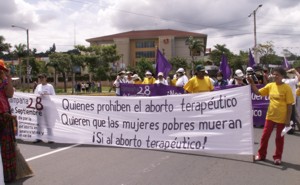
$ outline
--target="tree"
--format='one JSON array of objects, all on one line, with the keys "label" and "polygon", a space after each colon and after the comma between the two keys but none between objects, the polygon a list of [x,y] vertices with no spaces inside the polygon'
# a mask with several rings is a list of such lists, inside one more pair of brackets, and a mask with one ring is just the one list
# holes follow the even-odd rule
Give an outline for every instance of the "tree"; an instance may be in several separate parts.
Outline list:
[{"label": "tree", "polygon": [[[75,78],[76,70],[75,72],[76,67],[83,67],[85,60],[86,57],[82,55],[79,55],[79,53],[75,54],[77,53],[72,53],[71,55],[70,53],[71,63],[71,67],[72,71],[71,69],[72,75],[72,87],[76,86],[75,85]],[[72,94],[74,94],[74,88],[72,88]]]},{"label": "tree", "polygon": [[230,62],[231,67],[233,70],[234,72],[236,69],[240,69],[245,71],[249,60],[249,53],[248,51],[244,52],[246,51],[241,51],[240,50],[239,55],[234,55],[231,60],[231,64]]},{"label": "tree", "polygon": [[260,63],[264,65],[274,64],[276,65],[280,65],[282,63],[282,59],[276,55],[275,51],[274,50],[274,46],[272,41],[267,41],[267,42],[263,44],[259,44],[257,48],[257,51],[261,57],[260,58]]},{"label": "tree", "polygon": [[221,61],[222,54],[225,54],[230,64],[230,60],[231,61],[233,57],[233,54],[228,48],[227,49],[225,44],[222,45],[218,44],[213,47],[216,49],[213,49],[210,55],[210,59],[217,65],[219,66]]},{"label": "tree", "polygon": [[57,71],[63,75],[64,83],[64,92],[67,92],[67,73],[70,72],[71,72],[72,68],[71,59],[70,55],[65,53],[54,53],[50,55],[49,54],[50,63],[49,61],[48,66],[52,66],[53,67],[55,71],[54,78],[54,85],[56,89],[56,73]]},{"label": "tree", "polygon": [[184,68],[186,72],[189,68],[189,67],[186,59],[184,58],[178,57],[174,57],[170,59],[170,63],[172,66],[172,72],[175,73],[178,69],[179,68]]},{"label": "tree", "polygon": [[18,59],[18,64],[19,62],[18,68],[17,68],[20,79],[22,79],[22,73],[23,73],[27,71],[26,69],[27,65],[26,67],[26,61],[22,61],[25,56],[26,58],[27,54],[26,45],[24,44],[17,44],[19,45],[15,45],[15,50],[13,51],[14,57],[15,55]]},{"label": "tree", "polygon": [[78,45],[80,46],[76,46],[76,47],[82,54],[86,56],[86,65],[88,66],[90,74],[90,81],[92,77],[92,76],[96,76],[97,79],[107,79],[112,80],[112,78],[117,72],[115,68],[109,66],[113,66],[113,64],[120,59],[120,55],[118,55],[116,49],[116,45],[104,46],[92,46],[88,47],[82,46]]},{"label": "tree", "polygon": [[191,36],[187,39],[186,38],[186,42],[190,51],[190,55],[192,59],[191,63],[192,65],[192,71],[194,71],[195,59],[196,56],[201,56],[202,53],[204,53],[204,48],[205,50],[204,46],[205,47],[199,39],[196,39]]},{"label": "tree", "polygon": [[54,42],[52,46],[53,47],[48,48],[50,49],[46,51],[47,54],[51,54],[56,52],[56,47]]},{"label": "tree", "polygon": [[155,74],[155,70],[153,66],[153,62],[148,59],[143,57],[144,58],[142,58],[137,62],[136,66],[137,74],[142,78],[144,78],[145,74],[146,71],[150,71],[153,74]]},{"label": "tree", "polygon": [[11,47],[12,46],[8,43],[5,43],[5,38],[4,37],[0,35],[0,58],[3,58],[4,54],[4,52],[9,52],[9,51]]}]

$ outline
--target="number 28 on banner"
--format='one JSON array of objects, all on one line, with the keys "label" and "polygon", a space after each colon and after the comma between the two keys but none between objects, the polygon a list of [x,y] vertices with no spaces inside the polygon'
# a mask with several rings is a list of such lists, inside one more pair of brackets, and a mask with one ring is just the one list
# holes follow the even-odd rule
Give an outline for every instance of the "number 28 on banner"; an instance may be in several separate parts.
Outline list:
[{"label": "number 28 on banner", "polygon": [[43,110],[42,98],[40,97],[36,97],[35,101],[33,98],[29,98],[29,100],[28,104],[26,108],[39,110]]},{"label": "number 28 on banner", "polygon": [[150,86],[142,86],[138,87],[141,89],[137,92],[137,95],[144,96],[150,96],[151,93]]}]

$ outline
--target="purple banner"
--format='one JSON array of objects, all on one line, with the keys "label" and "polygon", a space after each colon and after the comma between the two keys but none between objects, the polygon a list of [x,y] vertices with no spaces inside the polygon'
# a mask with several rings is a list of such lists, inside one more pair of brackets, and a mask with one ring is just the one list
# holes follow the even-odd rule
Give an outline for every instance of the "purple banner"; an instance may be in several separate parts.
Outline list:
[{"label": "purple banner", "polygon": [[[184,94],[184,91],[182,87],[167,86],[162,84],[143,85],[131,84],[120,84],[120,92],[121,96],[160,96],[167,95]],[[268,97],[257,96],[252,91],[251,95],[253,110],[253,122],[254,126],[259,127],[264,126],[265,119],[267,110],[268,109],[269,101]],[[221,87],[215,87],[215,90],[222,90],[230,88],[235,88],[240,86],[232,85],[227,85],[229,86]],[[258,89],[259,88],[263,87],[263,85],[257,85]]]},{"label": "purple banner", "polygon": [[168,86],[161,84],[154,84],[148,85],[139,84],[141,85],[133,84],[120,84],[120,95],[123,96],[160,96],[167,95],[184,94],[184,90],[182,87]]}]

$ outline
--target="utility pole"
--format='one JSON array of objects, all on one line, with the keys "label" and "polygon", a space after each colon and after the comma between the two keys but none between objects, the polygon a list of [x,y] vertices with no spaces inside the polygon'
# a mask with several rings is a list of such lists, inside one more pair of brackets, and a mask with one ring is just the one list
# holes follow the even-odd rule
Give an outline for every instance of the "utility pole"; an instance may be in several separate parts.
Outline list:
[{"label": "utility pole", "polygon": [[250,13],[248,17],[251,17],[253,14],[254,22],[254,58],[256,63],[259,63],[259,59],[257,55],[257,43],[256,28],[256,13],[259,8],[262,7],[262,4],[261,4],[254,10],[253,11],[251,14]]},{"label": "utility pole", "polygon": [[[27,84],[28,92],[30,92],[29,76],[31,72],[31,66],[29,64],[29,53],[30,55],[29,46],[29,29],[26,29],[26,28],[14,25],[11,26],[14,27],[22,29],[26,31],[27,39],[27,53],[26,68],[26,72]],[[20,67],[21,69],[21,66],[19,66]],[[18,64],[20,65],[20,63]]]}]

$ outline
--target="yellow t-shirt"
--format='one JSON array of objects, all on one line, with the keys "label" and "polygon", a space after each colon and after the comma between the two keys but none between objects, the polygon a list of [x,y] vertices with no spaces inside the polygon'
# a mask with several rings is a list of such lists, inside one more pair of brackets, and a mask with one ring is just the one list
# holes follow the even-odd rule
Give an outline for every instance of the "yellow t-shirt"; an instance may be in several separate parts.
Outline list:
[{"label": "yellow t-shirt", "polygon": [[299,96],[300,96],[300,83],[298,83],[298,87],[296,91],[296,95]]},{"label": "yellow t-shirt", "polygon": [[155,84],[153,83],[157,80],[153,77],[151,78],[150,79],[146,77],[145,77],[143,82],[141,83],[144,84]]},{"label": "yellow t-shirt", "polygon": [[285,124],[287,113],[287,105],[289,104],[293,104],[294,102],[294,97],[292,93],[291,87],[287,84],[284,84],[278,85],[274,82],[268,84],[264,87],[258,90],[261,96],[269,96],[270,101],[266,117],[267,120],[270,120],[277,123]]},{"label": "yellow t-shirt", "polygon": [[174,86],[176,86],[177,79],[175,78],[174,77],[171,81],[171,85]]},{"label": "yellow t-shirt", "polygon": [[134,84],[142,84],[142,81],[138,80],[134,81]]},{"label": "yellow t-shirt", "polygon": [[214,90],[214,87],[209,77],[205,76],[204,79],[200,79],[196,77],[198,76],[194,76],[185,84],[183,88],[188,92],[190,93],[194,93],[205,92]]}]

